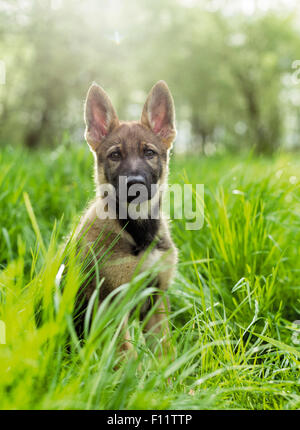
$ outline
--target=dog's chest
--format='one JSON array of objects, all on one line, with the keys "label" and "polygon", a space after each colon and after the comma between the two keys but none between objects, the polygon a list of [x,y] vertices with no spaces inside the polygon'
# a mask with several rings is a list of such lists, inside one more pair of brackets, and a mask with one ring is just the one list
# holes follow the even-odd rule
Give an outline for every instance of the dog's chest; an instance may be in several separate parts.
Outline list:
[{"label": "dog's chest", "polygon": [[145,256],[145,260],[143,262],[141,266],[141,270],[144,271],[148,270],[156,266],[161,261],[163,254],[164,253],[156,248],[149,253],[150,254]]},{"label": "dog's chest", "polygon": [[154,249],[150,251],[143,251],[136,255],[121,252],[117,248],[115,253],[113,252],[109,259],[102,266],[100,270],[101,275],[104,277],[104,282],[109,290],[112,290],[123,284],[130,282],[134,275],[149,270],[159,263],[162,257],[162,253],[159,249]]}]

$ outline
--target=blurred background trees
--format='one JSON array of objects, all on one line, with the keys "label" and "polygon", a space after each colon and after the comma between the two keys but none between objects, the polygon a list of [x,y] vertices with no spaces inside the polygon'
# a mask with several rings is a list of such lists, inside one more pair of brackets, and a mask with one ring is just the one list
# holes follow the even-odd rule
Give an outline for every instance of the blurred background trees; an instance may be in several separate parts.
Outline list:
[{"label": "blurred background trees", "polygon": [[297,0],[276,1],[176,0],[85,0],[1,0],[0,5],[0,59],[6,65],[6,83],[0,86],[0,145],[23,144],[33,149],[41,145],[57,145],[66,133],[75,143],[83,139],[83,103],[89,84],[95,80],[108,91],[121,119],[138,119],[147,93],[153,84],[161,78],[167,81],[175,98],[179,136],[174,150],[199,152],[209,155],[218,151],[254,148],[256,152],[270,154],[278,148],[295,149],[300,148],[300,75],[293,66],[300,57],[300,15]]}]

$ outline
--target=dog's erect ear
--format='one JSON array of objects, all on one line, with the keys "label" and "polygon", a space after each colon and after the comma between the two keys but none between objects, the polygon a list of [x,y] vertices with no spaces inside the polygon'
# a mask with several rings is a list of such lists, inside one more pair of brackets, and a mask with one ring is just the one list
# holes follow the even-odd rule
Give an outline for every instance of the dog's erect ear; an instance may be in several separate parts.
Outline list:
[{"label": "dog's erect ear", "polygon": [[88,143],[93,150],[96,150],[101,142],[114,128],[118,126],[119,122],[117,115],[107,94],[99,85],[93,83],[88,91],[85,106],[85,120],[86,126],[85,137]]},{"label": "dog's erect ear", "polygon": [[168,149],[176,136],[175,119],[175,112],[173,99],[168,87],[164,81],[159,81],[154,85],[149,94],[143,109],[141,120],[141,123],[145,126],[149,127],[155,134],[159,136]]}]

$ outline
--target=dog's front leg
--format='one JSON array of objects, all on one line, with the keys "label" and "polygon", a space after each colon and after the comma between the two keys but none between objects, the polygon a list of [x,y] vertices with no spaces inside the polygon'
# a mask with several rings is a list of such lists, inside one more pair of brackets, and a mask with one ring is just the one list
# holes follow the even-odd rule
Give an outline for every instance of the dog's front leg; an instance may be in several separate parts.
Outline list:
[{"label": "dog's front leg", "polygon": [[159,354],[162,355],[174,354],[174,349],[171,343],[171,334],[169,326],[168,316],[169,312],[169,301],[165,298],[156,298],[158,301],[158,303],[154,313],[151,316],[145,327],[145,331],[151,336],[152,340],[161,340],[161,346]]},{"label": "dog's front leg", "polygon": [[134,349],[132,342],[132,341],[128,327],[128,315],[125,319],[125,321],[123,322],[121,331],[122,341],[120,348],[121,353],[122,352],[133,351]]}]

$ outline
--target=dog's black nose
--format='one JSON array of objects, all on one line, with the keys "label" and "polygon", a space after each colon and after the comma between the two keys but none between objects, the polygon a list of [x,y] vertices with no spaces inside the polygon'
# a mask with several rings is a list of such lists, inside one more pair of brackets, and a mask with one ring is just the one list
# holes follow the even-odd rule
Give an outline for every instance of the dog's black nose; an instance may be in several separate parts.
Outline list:
[{"label": "dog's black nose", "polygon": [[132,175],[127,177],[127,185],[128,189],[131,185],[139,184],[144,185],[146,185],[146,181],[144,177],[141,175]]}]

